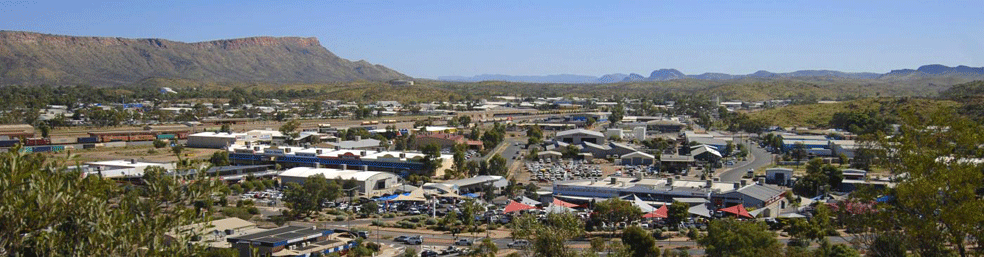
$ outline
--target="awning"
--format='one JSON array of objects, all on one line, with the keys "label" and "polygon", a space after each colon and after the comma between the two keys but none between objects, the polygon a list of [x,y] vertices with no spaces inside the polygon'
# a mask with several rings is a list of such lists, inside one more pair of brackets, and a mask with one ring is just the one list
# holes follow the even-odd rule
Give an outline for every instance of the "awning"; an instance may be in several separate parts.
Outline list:
[{"label": "awning", "polygon": [[733,214],[738,216],[741,217],[749,218],[753,218],[743,206],[743,205],[739,204],[734,206],[720,209],[720,211]]},{"label": "awning", "polygon": [[417,189],[405,195],[400,195],[394,199],[392,200],[395,201],[426,201],[426,199],[424,196],[424,191],[421,189]]},{"label": "awning", "polygon": [[758,217],[759,214],[763,212],[767,208],[761,208],[751,211],[749,211],[749,215],[750,215],[754,217]]},{"label": "awning", "polygon": [[511,200],[510,199],[510,203],[504,208],[503,213],[508,213],[532,209],[536,209],[536,207],[528,205],[518,202]]},{"label": "awning", "polygon": [[467,194],[466,194],[461,195],[467,197],[472,198],[476,198],[481,197],[478,194],[474,193],[469,193]]},{"label": "awning", "polygon": [[710,212],[705,204],[700,204],[689,208],[688,212],[691,214],[704,217],[711,217]]},{"label": "awning", "polygon": [[668,210],[666,206],[667,205],[662,205],[662,206],[655,210],[644,215],[643,214],[643,218],[667,218],[668,216]]},{"label": "awning", "polygon": [[571,208],[558,205],[552,205],[548,207],[544,210],[548,213],[565,213],[574,212],[574,209]]},{"label": "awning", "polygon": [[533,206],[541,204],[541,202],[531,199],[527,197],[523,196],[520,202],[524,204]]},{"label": "awning", "polygon": [[578,205],[560,200],[561,199],[554,198],[553,201],[552,206],[560,206],[570,208],[575,208],[580,206]]},{"label": "awning", "polygon": [[632,203],[645,213],[652,212],[656,210],[656,208],[643,201],[639,198],[637,196],[633,195]]}]

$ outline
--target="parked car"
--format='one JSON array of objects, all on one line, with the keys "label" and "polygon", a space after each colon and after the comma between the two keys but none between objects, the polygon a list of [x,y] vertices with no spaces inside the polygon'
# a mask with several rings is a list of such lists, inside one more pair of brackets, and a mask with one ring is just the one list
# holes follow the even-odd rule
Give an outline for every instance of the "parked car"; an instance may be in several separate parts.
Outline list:
[{"label": "parked car", "polygon": [[425,250],[420,253],[420,256],[423,257],[432,257],[437,256],[440,254],[432,250]]},{"label": "parked car", "polygon": [[446,255],[460,253],[461,251],[462,250],[454,246],[448,246],[447,248],[442,250],[440,254],[442,255]]},{"label": "parked car", "polygon": [[473,245],[473,241],[469,239],[467,239],[461,238],[463,239],[459,239],[453,243],[455,244],[453,245],[469,246]]},{"label": "parked car", "polygon": [[510,248],[525,248],[529,246],[530,246],[530,242],[526,240],[517,240],[507,244],[507,247]]},{"label": "parked car", "polygon": [[422,243],[422,238],[419,236],[412,236],[414,237],[407,238],[405,242],[406,244],[413,245],[421,245]]},{"label": "parked car", "polygon": [[399,236],[395,238],[394,237],[394,241],[399,242],[406,242],[409,237],[407,236]]}]

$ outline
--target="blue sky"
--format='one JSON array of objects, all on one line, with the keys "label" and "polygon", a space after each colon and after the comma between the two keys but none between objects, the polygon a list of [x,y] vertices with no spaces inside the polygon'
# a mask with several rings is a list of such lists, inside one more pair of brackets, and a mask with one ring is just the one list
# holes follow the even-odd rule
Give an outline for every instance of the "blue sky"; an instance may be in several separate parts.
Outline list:
[{"label": "blue sky", "polygon": [[189,42],[263,35],[317,37],[326,48],[345,59],[371,61],[416,77],[431,78],[447,75],[507,74],[516,75],[638,73],[645,75],[657,68],[676,68],[687,74],[718,72],[741,74],[764,70],[783,72],[805,69],[882,72],[928,64],[984,66],[984,1],[733,1],[725,3],[718,1],[516,1],[270,1],[241,3],[237,1],[134,1],[135,3],[59,1],[0,1],[0,30],[19,30],[58,34],[145,38],[150,37]]}]

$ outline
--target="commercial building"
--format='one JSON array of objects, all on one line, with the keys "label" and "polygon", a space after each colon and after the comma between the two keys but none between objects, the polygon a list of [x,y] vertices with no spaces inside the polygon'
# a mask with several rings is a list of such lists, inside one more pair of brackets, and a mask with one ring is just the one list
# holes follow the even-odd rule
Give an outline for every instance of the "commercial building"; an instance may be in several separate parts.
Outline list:
[{"label": "commercial building", "polygon": [[652,155],[640,152],[636,151],[638,152],[634,152],[620,156],[620,163],[623,165],[651,165],[655,163],[655,157]]},{"label": "commercial building", "polygon": [[355,140],[344,141],[334,142],[328,142],[327,144],[333,147],[341,149],[374,149],[379,147],[381,141],[376,139],[364,139],[359,136],[356,136]]},{"label": "commercial building", "polygon": [[174,169],[175,167],[173,163],[158,163],[138,161],[134,158],[129,160],[117,160],[90,162],[84,163],[83,169],[85,175],[96,175],[105,178],[128,180],[126,179],[137,179],[142,177],[146,168],[151,167],[159,167],[169,171]]},{"label": "commercial building", "polygon": [[783,168],[771,168],[766,170],[766,183],[787,186],[792,184],[793,173],[793,169]]},{"label": "commercial building", "polygon": [[605,144],[605,137],[602,133],[594,131],[583,129],[574,129],[572,130],[562,131],[557,133],[554,140],[558,141],[571,144],[580,144],[583,142],[587,142],[597,144]]},{"label": "commercial building", "polygon": [[330,180],[339,180],[338,184],[346,180],[355,180],[358,185],[357,190],[359,194],[367,196],[375,196],[390,193],[397,184],[397,176],[391,173],[360,170],[350,170],[323,168],[299,167],[286,170],[278,175],[281,183],[292,183],[303,184],[310,176],[321,175]]},{"label": "commercial building", "polygon": [[[657,206],[666,204],[670,204],[674,201],[691,202],[709,202],[713,210],[740,204],[747,208],[773,208],[777,204],[781,207],[785,207],[783,195],[784,191],[775,186],[755,184],[744,180],[736,182],[717,182],[712,180],[700,181],[688,181],[677,178],[669,178],[663,179],[610,177],[602,180],[578,180],[555,182],[553,188],[553,198],[575,203],[584,203],[612,198],[627,198],[636,197],[649,204]],[[779,214],[778,209],[767,213],[773,217]]]},{"label": "commercial building", "polygon": [[832,156],[838,156],[843,154],[849,159],[853,159],[857,150],[860,146],[853,140],[829,140],[829,147]]},{"label": "commercial building", "polygon": [[711,200],[713,205],[719,208],[741,205],[746,208],[756,208],[756,212],[762,217],[777,217],[781,212],[789,204],[784,197],[786,191],[776,186],[768,185],[748,184],[747,180],[742,180],[734,184],[734,189],[724,192],[712,194]]},{"label": "commercial building", "polygon": [[637,127],[633,128],[633,138],[636,140],[641,141],[645,141],[646,139],[646,132],[647,130],[645,126],[639,126],[641,127]]},{"label": "commercial building", "polygon": [[[340,169],[364,169],[370,171],[382,171],[391,172],[401,175],[407,175],[411,173],[419,173],[424,170],[424,163],[425,155],[418,152],[383,151],[322,148],[286,147],[263,145],[257,145],[243,146],[237,145],[228,148],[230,160],[233,164],[240,165],[278,164],[285,168],[300,167],[324,167]],[[452,166],[453,161],[450,155],[441,155],[441,167],[446,168]]]},{"label": "commercial building", "polygon": [[240,256],[256,256],[251,252],[258,251],[259,256],[308,256],[324,254],[343,251],[354,246],[354,241],[337,237],[333,230],[311,227],[288,226],[263,231],[255,233],[227,238],[233,249],[239,250]]},{"label": "commercial building", "polygon": [[669,155],[665,154],[660,156],[660,160],[661,170],[677,174],[687,174],[691,168],[695,163],[693,156],[685,155]]},{"label": "commercial building", "polygon": [[0,125],[0,137],[5,136],[9,138],[18,138],[22,139],[34,137],[35,131],[34,127],[30,125],[26,124],[16,124],[12,125]]},{"label": "commercial building", "polygon": [[646,121],[646,127],[651,131],[658,131],[661,133],[678,133],[686,128],[686,124],[684,124],[678,121],[672,120],[660,119],[662,120],[656,120]]},{"label": "commercial building", "polygon": [[247,135],[244,133],[218,132],[202,132],[189,135],[188,137],[187,146],[194,148],[214,148],[221,149],[236,144],[237,141],[237,137],[242,137]]},{"label": "commercial building", "polygon": [[481,175],[476,177],[448,181],[443,183],[456,186],[460,194],[475,192],[482,192],[486,186],[491,186],[494,192],[498,192],[504,189],[509,184],[508,180],[501,176],[495,176]]},{"label": "commercial building", "polygon": [[581,145],[580,152],[589,154],[596,158],[606,158],[609,156],[616,156],[616,157],[624,155],[638,151],[638,150],[623,144],[611,142],[606,145],[601,145],[588,142],[583,142]]},{"label": "commercial building", "polygon": [[[233,237],[256,233],[265,230],[257,228],[256,224],[239,218],[232,217],[218,220],[213,220],[209,222],[199,223],[183,226],[165,234],[171,243],[190,242],[212,248],[231,248],[232,244],[227,241],[227,237]],[[193,238],[199,240],[192,240]]]}]

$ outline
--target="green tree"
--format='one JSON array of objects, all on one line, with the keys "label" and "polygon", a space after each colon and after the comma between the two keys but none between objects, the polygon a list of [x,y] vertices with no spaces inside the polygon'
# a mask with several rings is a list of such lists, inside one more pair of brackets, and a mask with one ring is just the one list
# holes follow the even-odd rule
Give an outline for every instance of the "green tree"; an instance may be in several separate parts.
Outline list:
[{"label": "green tree", "polygon": [[153,142],[153,146],[156,148],[163,148],[167,146],[167,142],[166,142],[163,140],[159,139],[155,139]]},{"label": "green tree", "polygon": [[967,242],[968,238],[984,239],[984,216],[979,213],[984,207],[984,190],[980,184],[984,179],[983,165],[975,161],[983,155],[980,146],[984,144],[984,125],[958,115],[953,110],[943,109],[926,117],[903,112],[899,134],[891,137],[878,136],[880,149],[886,149],[879,157],[893,174],[907,174],[897,177],[897,186],[892,191],[895,200],[891,210],[897,215],[898,223],[914,252],[924,256],[935,256],[954,250],[961,256],[968,256],[967,248],[969,244],[982,242]]},{"label": "green tree", "polygon": [[309,215],[317,212],[321,210],[321,204],[328,201],[332,201],[338,198],[341,194],[341,187],[335,181],[326,179],[323,175],[319,174],[306,178],[303,185],[291,182],[287,184],[287,188],[284,192],[284,203],[291,208],[291,210],[295,216],[304,215]]},{"label": "green tree", "polygon": [[290,142],[295,138],[298,136],[298,132],[296,131],[300,126],[300,122],[292,119],[281,125],[278,130],[286,137],[287,137],[287,141]]},{"label": "green tree", "polygon": [[709,225],[707,235],[698,240],[698,244],[704,248],[707,255],[712,257],[723,256],[753,257],[762,256],[780,256],[782,245],[776,240],[776,236],[773,232],[769,231],[764,223],[751,221],[741,221],[733,219],[719,219],[711,221]]},{"label": "green tree", "polygon": [[796,159],[797,166],[799,165],[802,159],[807,157],[806,146],[801,142],[795,142],[793,146],[793,148],[791,152],[791,156]]},{"label": "green tree", "polygon": [[689,215],[689,205],[685,203],[677,201],[675,201],[667,208],[668,214],[668,220],[671,224],[675,225],[685,220]]},{"label": "green tree", "polygon": [[379,208],[378,204],[374,201],[369,201],[361,206],[360,210],[363,214],[370,215],[375,214],[378,212]]},{"label": "green tree", "polygon": [[423,161],[424,170],[427,176],[432,176],[441,166],[442,161],[440,157],[441,156],[440,147],[435,144],[425,145],[420,151],[425,155]]},{"label": "green tree", "polygon": [[546,214],[545,220],[541,222],[538,218],[529,214],[525,214],[513,220],[512,225],[512,238],[529,240],[532,245],[530,249],[525,249],[526,253],[536,256],[558,257],[565,256],[572,256],[576,254],[573,250],[565,244],[568,240],[582,236],[584,232],[583,228],[584,224],[578,217],[570,213],[556,214]]},{"label": "green tree", "polygon": [[0,154],[0,210],[0,248],[6,254],[17,256],[141,256],[150,254],[164,256],[198,256],[207,254],[207,247],[197,244],[169,243],[166,234],[174,233],[177,242],[189,242],[193,238],[202,236],[196,229],[177,229],[187,225],[209,221],[212,215],[201,215],[203,210],[194,208],[194,203],[210,201],[220,182],[205,176],[203,170],[187,176],[171,176],[158,166],[146,169],[140,186],[129,185],[125,186],[92,174],[83,176],[79,171],[66,169],[65,164],[39,154],[25,155],[16,148]]},{"label": "green tree", "polygon": [[654,257],[659,256],[660,251],[655,244],[655,240],[648,232],[637,226],[630,226],[623,230],[621,240],[631,251],[633,257]]},{"label": "green tree", "polygon": [[498,247],[488,238],[484,238],[478,246],[472,249],[466,256],[483,257],[494,257],[498,252]]},{"label": "green tree", "polygon": [[616,224],[621,222],[630,223],[635,220],[640,219],[643,214],[641,210],[627,201],[616,198],[609,198],[611,199],[595,203],[594,208],[594,214],[591,216],[598,221],[602,221],[609,225],[613,228],[613,235],[614,233],[614,229]]},{"label": "green tree", "polygon": [[414,248],[407,247],[401,255],[403,257],[417,257],[419,256],[416,249]]},{"label": "green tree", "polygon": [[502,176],[506,175],[508,169],[507,164],[507,160],[503,157],[497,153],[490,157],[488,163],[490,171],[489,172],[490,175],[497,175]]},{"label": "green tree", "polygon": [[39,124],[39,129],[43,138],[48,138],[51,130],[51,128],[47,123],[43,123],[43,122]]},{"label": "green tree", "polygon": [[230,165],[230,161],[228,152],[226,151],[216,151],[218,152],[214,152],[209,160],[212,165],[217,166],[226,166]]}]

